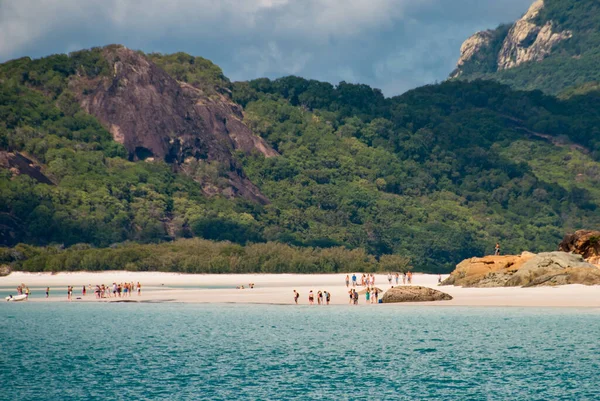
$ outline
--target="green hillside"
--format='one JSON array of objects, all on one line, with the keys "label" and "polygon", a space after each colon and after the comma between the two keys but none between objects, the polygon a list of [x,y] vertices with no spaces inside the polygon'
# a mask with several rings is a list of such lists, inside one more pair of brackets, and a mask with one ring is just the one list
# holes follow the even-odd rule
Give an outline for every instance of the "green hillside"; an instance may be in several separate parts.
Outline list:
[{"label": "green hillside", "polygon": [[[2,251],[1,260],[25,269],[74,269],[85,256],[87,270],[113,268],[227,272],[233,254],[245,263],[242,271],[263,271],[266,261],[239,256],[267,249],[202,243],[214,264],[191,266],[195,258],[162,257],[160,264],[138,255],[162,254],[166,245],[134,245],[173,242],[175,256],[187,244],[198,247],[201,242],[182,242],[183,238],[194,237],[240,244],[267,243],[278,249],[276,259],[293,252],[301,263],[283,263],[267,271],[336,271],[359,265],[366,269],[406,268],[405,257],[418,271],[448,271],[464,258],[492,252],[494,242],[500,241],[504,253],[553,250],[566,231],[600,224],[598,196],[600,98],[593,94],[561,100],[535,92],[518,92],[493,82],[452,82],[420,88],[394,98],[385,98],[378,89],[343,82],[336,85],[294,77],[230,83],[213,63],[182,54],[148,57],[182,80],[205,85],[208,89],[223,84],[234,101],[244,106],[245,122],[281,154],[270,159],[258,154],[236,156],[246,175],[271,202],[264,206],[247,200],[204,195],[200,184],[162,160],[129,162],[126,152],[96,120],[78,107],[70,80],[74,74],[109,74],[98,49],[36,60],[22,59],[0,65],[0,151],[20,152],[38,162],[55,185],[41,183],[24,174],[15,176],[9,169],[0,169],[0,229],[4,245],[29,244]],[[318,248],[336,248],[335,263],[320,263],[325,258],[333,258]],[[123,252],[88,250],[110,246]]]}]

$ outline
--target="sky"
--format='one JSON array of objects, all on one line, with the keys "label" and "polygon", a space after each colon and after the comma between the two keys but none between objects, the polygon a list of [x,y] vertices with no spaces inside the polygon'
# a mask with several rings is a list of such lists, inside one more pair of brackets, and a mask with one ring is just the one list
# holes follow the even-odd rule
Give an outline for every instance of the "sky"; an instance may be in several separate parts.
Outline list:
[{"label": "sky", "polygon": [[341,81],[367,84],[380,89],[389,97],[416,87],[444,80],[454,68],[459,55],[461,43],[473,33],[518,19],[534,0],[0,0],[0,62],[24,56],[37,57],[115,43],[146,52],[172,53],[182,51],[209,59],[219,65],[231,80],[245,80],[263,77],[274,78],[291,75],[337,83]]}]

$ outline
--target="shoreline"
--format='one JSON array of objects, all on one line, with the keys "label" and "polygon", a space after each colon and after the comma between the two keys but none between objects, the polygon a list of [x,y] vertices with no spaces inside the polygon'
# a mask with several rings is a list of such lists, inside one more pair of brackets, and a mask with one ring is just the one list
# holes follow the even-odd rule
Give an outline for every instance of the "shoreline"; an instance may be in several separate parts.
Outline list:
[{"label": "shoreline", "polygon": [[[74,286],[72,302],[173,303],[197,303],[294,305],[293,290],[300,292],[299,305],[308,305],[308,291],[327,291],[331,293],[331,305],[349,305],[348,289],[345,284],[345,274],[223,274],[195,274],[160,272],[105,271],[101,272],[78,272],[44,273],[12,272],[9,276],[0,277],[0,293],[15,295],[17,286],[23,283],[32,290],[32,297],[26,302],[68,302],[66,290],[68,285]],[[449,301],[421,302],[392,304],[398,306],[450,306],[519,307],[551,307],[600,308],[600,286],[569,285],[554,287],[521,288],[517,287],[467,288],[437,285],[438,275],[414,273],[412,285],[434,288],[451,295],[454,299]],[[136,292],[126,297],[97,299],[94,294],[95,285],[139,281],[142,286],[142,295],[138,296]],[[386,274],[376,274],[375,286],[383,290],[382,294],[392,286],[396,286],[394,277],[390,286]],[[82,286],[93,285],[85,297],[81,295]],[[236,289],[240,284],[245,286],[254,282],[254,288]],[[359,306],[366,306],[365,295],[359,297]],[[49,285],[51,297],[45,298],[43,294]],[[363,287],[357,285],[356,289],[360,291]],[[402,277],[398,285],[402,286]],[[448,275],[441,275],[444,280]]]}]

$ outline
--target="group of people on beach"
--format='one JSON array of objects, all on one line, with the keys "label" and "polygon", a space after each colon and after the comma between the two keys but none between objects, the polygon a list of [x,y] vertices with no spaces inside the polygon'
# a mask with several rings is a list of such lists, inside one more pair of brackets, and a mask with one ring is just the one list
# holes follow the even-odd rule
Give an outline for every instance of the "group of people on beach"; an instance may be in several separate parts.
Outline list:
[{"label": "group of people on beach", "polygon": [[[131,296],[133,292],[137,290],[137,295],[141,297],[141,291],[142,287],[139,281],[136,285],[132,282],[119,283],[113,282],[112,286],[104,285],[97,285],[94,291],[96,298],[100,299],[100,298],[123,297]],[[85,295],[85,292],[82,294]]]},{"label": "group of people on beach", "polygon": [[[318,305],[322,305],[326,304],[329,305],[331,300],[331,296],[330,292],[326,291],[323,291],[319,290],[316,295]],[[308,296],[309,304],[312,305],[314,304],[314,300],[315,296],[312,290],[310,290]]]},{"label": "group of people on beach", "polygon": [[[360,293],[365,295],[365,299],[367,303],[379,303],[379,299],[380,295],[383,291],[379,288],[375,287],[376,278],[375,274],[370,274],[362,273],[360,280],[356,273],[353,273],[352,276],[346,274],[345,281],[346,287],[351,289],[348,291],[350,304],[358,304],[359,300],[359,293],[354,289],[358,286],[367,287]],[[411,271],[401,273],[397,272],[396,273],[388,272],[387,277],[388,285],[393,285],[394,279],[397,286],[402,278],[402,285],[412,285],[413,279],[413,275]],[[313,305],[316,299],[318,305],[328,305],[331,301],[331,292],[318,290],[316,294],[310,289],[308,296],[308,301],[309,305]],[[299,303],[300,294],[297,290],[293,290],[293,297],[295,304]]]},{"label": "group of people on beach", "polygon": [[[316,296],[313,290],[310,290],[308,296],[308,301],[309,305],[314,305],[315,297],[316,297],[318,305],[329,305],[331,301],[331,293],[327,291],[320,291],[322,290],[317,291]],[[298,302],[300,295],[297,290],[293,290],[293,295],[295,304],[298,304]]]},{"label": "group of people on beach", "polygon": [[17,287],[17,294],[19,295],[23,295],[23,294],[29,297],[30,293],[29,287],[25,286],[25,284],[21,284],[21,285]]},{"label": "group of people on beach", "polygon": [[[107,285],[103,284],[94,286],[94,294],[96,299],[116,297],[130,297],[137,289],[137,295],[140,296],[142,287],[139,281],[136,285],[132,282],[116,283],[114,281],[112,285]],[[88,286],[82,285],[81,295],[84,296],[93,288],[91,284],[88,284]],[[73,286],[67,286],[67,298],[70,302],[72,299],[74,288]],[[50,288],[46,287],[46,299],[49,296]]]},{"label": "group of people on beach", "polygon": [[[379,303],[379,295],[381,291],[380,289],[375,287],[365,289],[364,291],[366,303],[376,304]],[[359,299],[359,294],[353,287],[349,292],[349,304],[353,304],[358,305]]]},{"label": "group of people on beach", "polygon": [[[353,288],[359,285],[365,287],[373,287],[375,284],[375,274],[368,274],[363,273],[360,279],[360,284],[357,277],[355,272],[352,276],[346,275],[345,282],[347,288],[349,288],[351,283]],[[413,276],[412,271],[402,272],[402,285],[407,285],[405,284],[412,285]],[[393,275],[390,271],[387,276],[388,283],[391,285],[394,279],[397,286],[399,284],[401,274],[397,272]]]}]

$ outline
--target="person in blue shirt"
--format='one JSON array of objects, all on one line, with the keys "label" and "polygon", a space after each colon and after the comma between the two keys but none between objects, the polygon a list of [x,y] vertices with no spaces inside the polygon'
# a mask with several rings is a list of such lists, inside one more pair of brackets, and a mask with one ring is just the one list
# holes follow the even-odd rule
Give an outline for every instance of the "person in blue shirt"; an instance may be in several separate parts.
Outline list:
[{"label": "person in blue shirt", "polygon": [[356,285],[356,281],[357,279],[355,274],[353,274],[352,279],[353,287],[357,286]]}]

